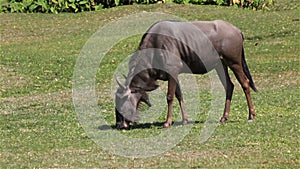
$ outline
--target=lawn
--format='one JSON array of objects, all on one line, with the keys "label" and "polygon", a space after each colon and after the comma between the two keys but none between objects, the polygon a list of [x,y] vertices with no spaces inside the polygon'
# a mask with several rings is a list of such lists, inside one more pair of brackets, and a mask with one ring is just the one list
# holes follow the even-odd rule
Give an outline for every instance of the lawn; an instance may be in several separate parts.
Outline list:
[{"label": "lawn", "polygon": [[[95,12],[87,12],[75,14],[0,14],[1,20],[1,62],[0,66],[1,80],[0,126],[1,130],[0,149],[0,168],[300,168],[300,155],[299,151],[300,139],[299,117],[300,107],[299,63],[300,59],[299,38],[299,2],[286,0],[277,4],[275,11],[256,11],[214,6],[201,6],[166,4],[125,6],[102,10]],[[231,22],[242,30],[245,36],[245,51],[247,62],[259,92],[251,92],[257,115],[254,123],[248,123],[247,103],[241,88],[231,73],[232,79],[236,87],[233,96],[230,119],[227,123],[217,126],[208,140],[203,143],[199,141],[199,134],[204,127],[212,99],[209,88],[204,87],[210,82],[207,75],[197,77],[198,84],[204,86],[200,93],[199,98],[200,102],[195,104],[200,107],[195,124],[183,127],[179,125],[172,126],[170,130],[181,131],[189,127],[188,133],[175,145],[158,155],[146,158],[126,157],[114,153],[99,145],[97,137],[83,129],[87,127],[79,122],[73,102],[74,97],[72,93],[74,68],[84,46],[89,39],[99,28],[130,14],[143,13],[148,12],[159,12],[190,20],[208,20],[221,19]],[[118,42],[107,53],[98,68],[95,84],[98,115],[104,116],[109,125],[114,125],[114,107],[111,88],[114,72],[119,64],[137,48],[141,35],[136,35]],[[158,135],[167,132],[160,127],[166,116],[166,106],[164,112],[158,112],[158,118],[145,124],[128,131],[119,131],[108,128],[104,130],[101,126],[95,130],[122,135],[128,138],[144,138]],[[165,96],[158,98],[150,99],[155,103],[166,105]],[[161,83],[162,92],[165,84]],[[127,139],[118,141],[125,143]]]}]

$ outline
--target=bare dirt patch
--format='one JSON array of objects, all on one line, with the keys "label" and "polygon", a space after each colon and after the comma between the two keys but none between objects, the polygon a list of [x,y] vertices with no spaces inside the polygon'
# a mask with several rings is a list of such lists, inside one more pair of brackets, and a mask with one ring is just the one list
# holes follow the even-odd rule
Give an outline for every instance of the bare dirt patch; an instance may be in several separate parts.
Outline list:
[{"label": "bare dirt patch", "polygon": [[13,113],[22,112],[22,109],[27,109],[33,106],[46,106],[50,104],[60,105],[73,102],[72,101],[71,90],[63,90],[65,91],[60,91],[56,92],[43,94],[31,96],[13,97],[3,98],[1,99],[0,110],[0,114],[11,114]]},{"label": "bare dirt patch", "polygon": [[257,74],[256,77],[256,83],[259,88],[264,89],[264,88],[271,89],[277,89],[289,86],[298,86],[300,81],[299,76],[300,76],[300,72],[292,71],[288,71],[286,72],[282,72],[279,74],[272,74],[274,75],[268,74],[270,75],[262,74]]},{"label": "bare dirt patch", "polygon": [[2,64],[0,68],[1,80],[1,91],[10,90],[10,89],[23,86],[29,83],[30,81],[30,79],[27,79],[29,78],[22,75],[18,74],[14,68],[7,66],[3,66]]}]

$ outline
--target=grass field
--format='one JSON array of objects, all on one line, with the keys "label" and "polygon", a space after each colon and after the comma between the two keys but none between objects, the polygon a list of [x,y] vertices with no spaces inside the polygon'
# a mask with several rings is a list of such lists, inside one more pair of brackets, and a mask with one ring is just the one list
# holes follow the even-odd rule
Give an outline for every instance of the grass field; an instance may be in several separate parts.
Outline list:
[{"label": "grass field", "polygon": [[[213,6],[201,6],[166,4],[125,6],[94,12],[74,14],[0,14],[1,20],[1,62],[0,66],[1,82],[0,124],[0,168],[300,168],[300,155],[299,151],[300,139],[299,117],[300,107],[299,63],[300,59],[299,38],[299,2],[285,0],[277,4],[275,11],[264,12]],[[245,50],[247,62],[259,92],[252,94],[254,105],[257,112],[256,121],[252,123],[247,122],[247,104],[243,93],[236,80],[232,78],[236,85],[234,93],[229,121],[223,125],[218,126],[207,142],[200,144],[198,136],[204,124],[200,121],[205,120],[210,103],[202,97],[209,97],[209,91],[201,91],[201,112],[199,116],[199,123],[194,124],[191,131],[178,144],[168,151],[157,156],[146,158],[128,158],[116,155],[106,151],[95,143],[83,129],[77,118],[72,99],[72,79],[75,64],[82,48],[86,42],[100,27],[127,15],[142,12],[161,12],[174,15],[189,20],[208,20],[221,19],[229,21],[241,29],[245,35]],[[135,50],[141,36],[136,36],[122,41],[109,51],[106,57],[101,63],[99,72],[96,79],[96,87],[98,95],[98,107],[110,123],[114,125],[114,106],[110,91],[112,77],[117,65],[127,56]],[[132,137],[143,137],[160,133],[162,129],[156,124],[149,127],[119,132]],[[165,114],[159,120],[152,123],[163,122]],[[161,101],[166,102],[164,97]]]}]

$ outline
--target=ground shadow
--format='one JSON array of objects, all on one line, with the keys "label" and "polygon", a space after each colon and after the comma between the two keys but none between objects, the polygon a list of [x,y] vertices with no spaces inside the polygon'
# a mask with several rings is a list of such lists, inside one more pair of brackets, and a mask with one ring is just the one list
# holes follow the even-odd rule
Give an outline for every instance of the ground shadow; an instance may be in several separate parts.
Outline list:
[{"label": "ground shadow", "polygon": [[[161,128],[163,129],[164,122],[154,122],[152,123],[139,123],[131,124],[129,129],[127,130],[142,129],[147,129],[155,127]],[[100,130],[113,130],[117,129],[116,126],[117,125],[102,125],[97,128]],[[206,122],[204,121],[190,121],[189,120],[188,125],[191,124],[203,124]],[[182,124],[182,122],[176,121],[174,122],[173,122],[172,126],[181,126]]]}]

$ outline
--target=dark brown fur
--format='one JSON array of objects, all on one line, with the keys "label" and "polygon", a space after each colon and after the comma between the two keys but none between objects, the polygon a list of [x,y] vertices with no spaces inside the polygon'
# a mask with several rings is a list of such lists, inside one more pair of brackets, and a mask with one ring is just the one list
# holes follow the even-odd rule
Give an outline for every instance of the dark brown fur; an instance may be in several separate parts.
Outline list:
[{"label": "dark brown fur", "polygon": [[[147,96],[146,92],[154,90],[158,87],[155,82],[158,80],[163,80],[168,81],[167,101],[168,107],[168,112],[167,119],[163,126],[166,128],[172,124],[172,110],[175,95],[181,108],[183,124],[188,123],[188,118],[180,87],[177,79],[179,73],[186,73],[203,74],[215,68],[226,91],[226,97],[224,113],[220,121],[222,123],[226,121],[229,117],[230,107],[234,86],[230,79],[228,72],[228,67],[232,70],[243,89],[247,100],[249,111],[249,121],[254,119],[255,113],[250,94],[250,88],[257,92],[245,59],[243,43],[244,38],[242,33],[238,28],[227,22],[218,20],[207,22],[198,21],[192,22],[185,22],[163,21],[155,24],[144,34],[137,52],[131,59],[129,66],[129,73],[125,85],[120,84],[120,88],[117,93],[121,93],[127,90],[128,96],[128,100],[136,107],[130,110],[133,115],[137,114],[136,108],[140,102]],[[128,118],[124,118],[120,123],[128,122]],[[148,49],[160,49],[147,52],[142,52]],[[128,127],[127,123],[123,126],[119,124],[119,128]],[[120,104],[118,109],[122,109],[123,104]],[[128,102],[124,100],[124,105]],[[116,113],[120,113],[116,108]],[[171,53],[163,51],[170,51]]]}]

